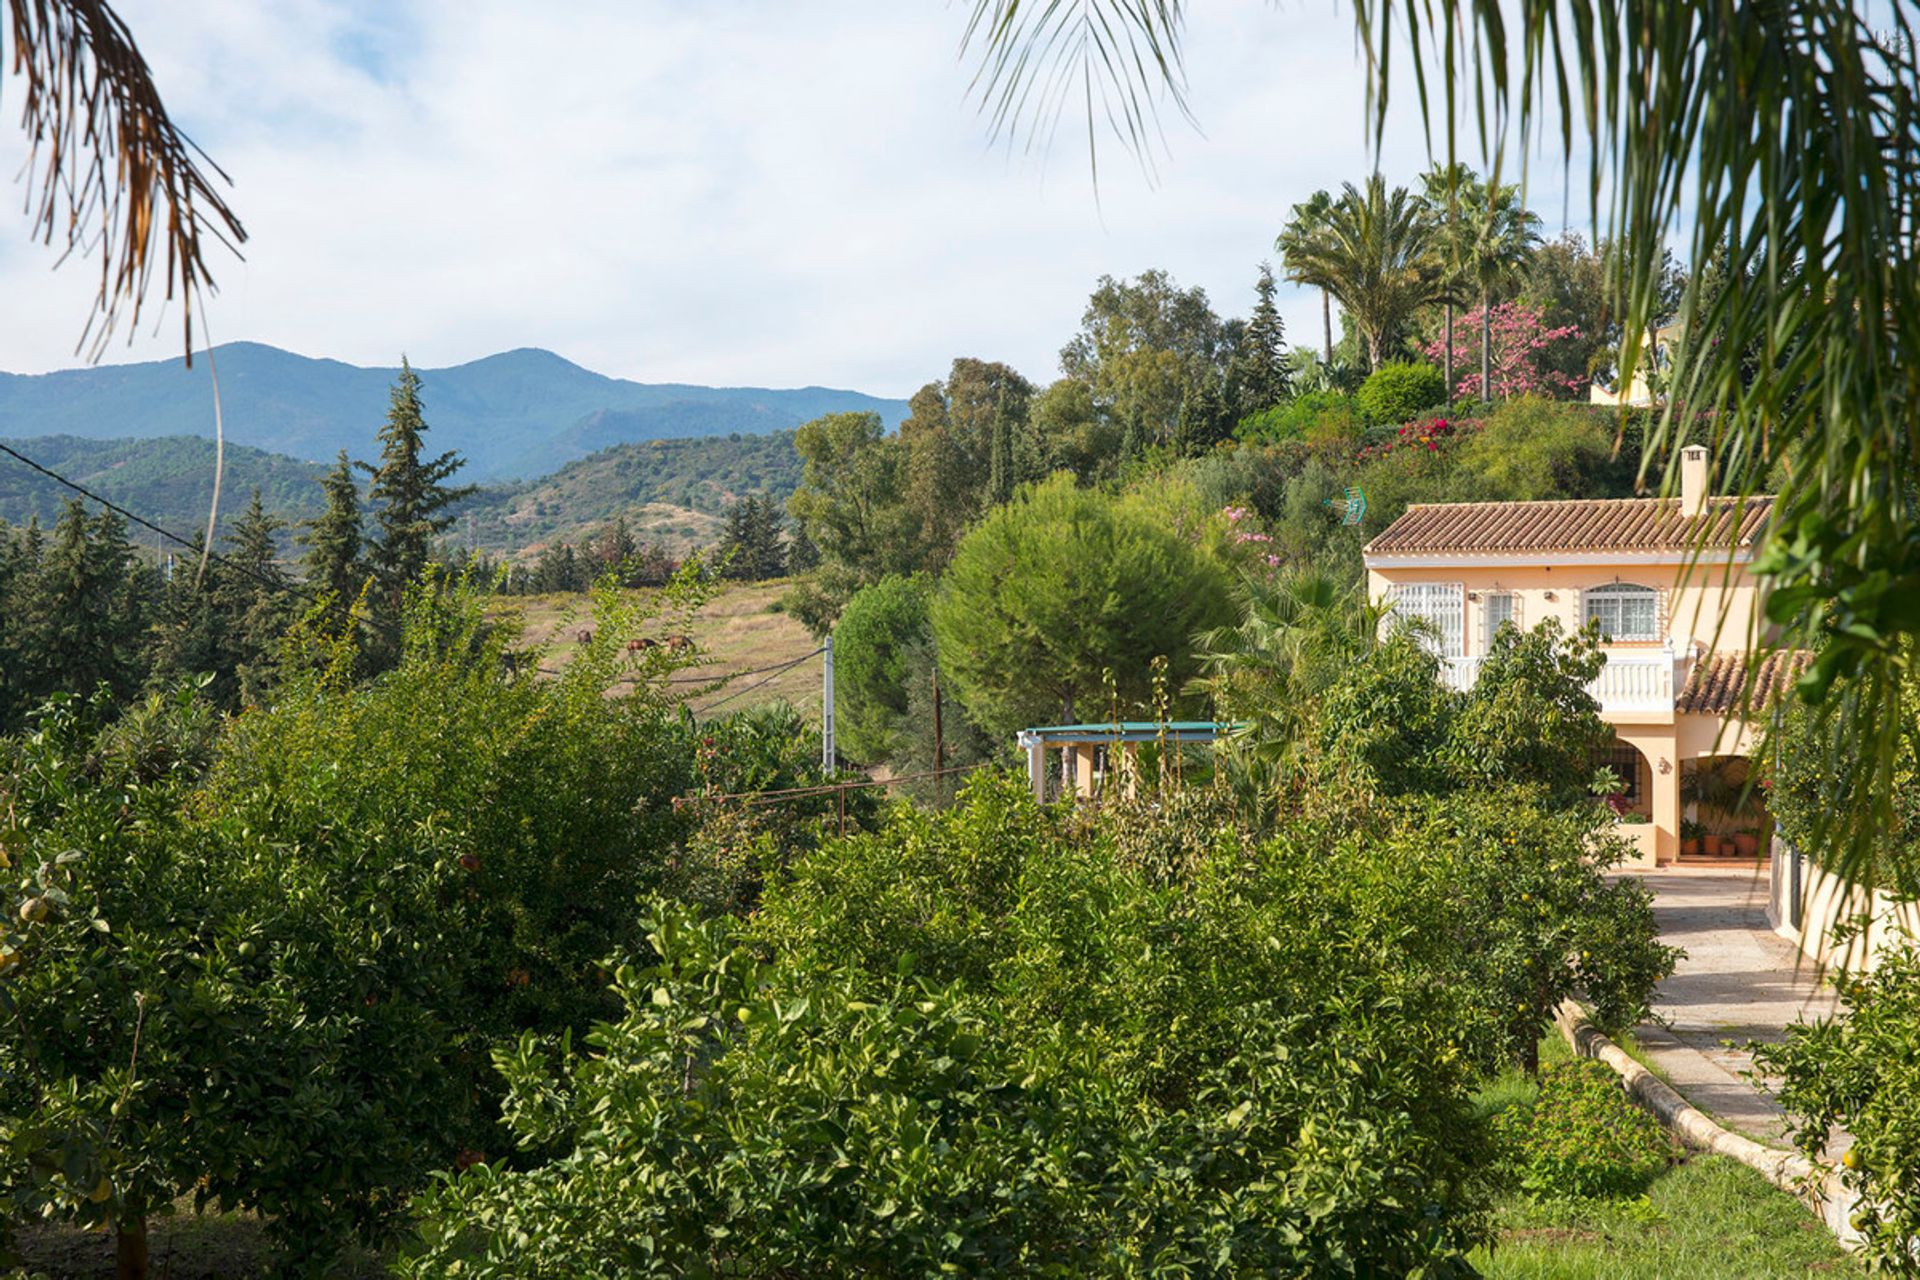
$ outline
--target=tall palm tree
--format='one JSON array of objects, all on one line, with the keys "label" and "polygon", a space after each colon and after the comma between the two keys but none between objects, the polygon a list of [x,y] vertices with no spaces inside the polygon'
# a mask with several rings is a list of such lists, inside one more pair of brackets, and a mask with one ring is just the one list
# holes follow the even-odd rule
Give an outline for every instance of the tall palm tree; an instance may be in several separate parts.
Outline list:
[{"label": "tall palm tree", "polygon": [[[1690,223],[1692,262],[1730,245],[1730,285],[1709,294],[1695,274],[1676,317],[1683,333],[1715,335],[1713,341],[1681,341],[1667,371],[1669,394],[1642,456],[1676,485],[1679,441],[1699,413],[1713,414],[1722,486],[1745,494],[1780,479],[1756,557],[1772,588],[1767,616],[1751,620],[1750,648],[1808,645],[1821,651],[1799,684],[1845,740],[1859,743],[1873,803],[1835,807],[1826,861],[1844,873],[1870,866],[1875,833],[1895,825],[1891,780],[1900,761],[1904,672],[1920,648],[1920,507],[1913,500],[1920,449],[1920,91],[1920,17],[1907,2],[1865,11],[1852,0],[1738,6],[1707,0],[1648,5],[1613,0],[1439,0],[1431,6],[1352,0],[1368,78],[1368,118],[1377,146],[1394,90],[1412,84],[1435,143],[1454,155],[1459,120],[1474,120],[1483,152],[1496,162],[1509,136],[1532,141],[1553,121],[1565,161],[1584,156],[1593,220],[1622,251],[1607,264],[1624,335],[1644,335],[1667,309],[1661,295],[1666,233]],[[974,0],[966,42],[981,58],[977,83],[1000,128],[1013,118],[1059,120],[1068,88],[1105,107],[1124,145],[1139,150],[1160,138],[1139,116],[1164,100],[1186,111],[1181,0],[1086,0],[1070,5],[1018,0]],[[1624,380],[1650,355],[1631,339],[1619,351]],[[1090,113],[1085,137],[1096,150],[1100,134]]]},{"label": "tall palm tree", "polygon": [[1437,235],[1443,290],[1440,300],[1444,309],[1444,352],[1443,373],[1447,402],[1452,403],[1454,392],[1455,340],[1454,325],[1455,309],[1465,298],[1467,289],[1465,221],[1462,217],[1462,191],[1477,182],[1477,175],[1465,164],[1456,162],[1449,165],[1435,164],[1423,177],[1423,195],[1439,228]]},{"label": "tall palm tree", "polygon": [[1314,220],[1297,229],[1292,223],[1276,243],[1290,278],[1322,287],[1341,303],[1359,331],[1372,370],[1385,361],[1392,340],[1419,308],[1435,300],[1443,278],[1433,221],[1424,203],[1403,188],[1388,189],[1382,176],[1374,174],[1361,189],[1350,183]]},{"label": "tall palm tree", "polygon": [[212,283],[204,255],[209,240],[234,249],[246,239],[244,229],[215,186],[227,178],[172,121],[127,25],[104,0],[0,0],[7,15],[5,61],[22,81],[21,125],[30,142],[27,197],[35,238],[99,260],[100,276],[94,315],[80,341],[98,356],[121,324],[137,327],[150,285],[158,283],[182,304],[185,348],[191,360],[194,310]]},{"label": "tall palm tree", "polygon": [[[1275,242],[1275,250],[1281,254],[1290,278],[1319,289],[1323,307],[1323,362],[1331,366],[1333,358],[1331,330],[1331,294],[1327,280],[1318,276],[1313,265],[1317,257],[1316,251],[1324,234],[1325,223],[1334,199],[1326,190],[1318,190],[1306,201],[1293,206],[1290,217]],[[1288,264],[1301,263],[1298,269]]]},{"label": "tall palm tree", "polygon": [[1522,203],[1518,186],[1474,181],[1462,188],[1461,263],[1463,274],[1477,289],[1481,312],[1481,401],[1491,401],[1491,310],[1495,294],[1518,280],[1540,243],[1540,219]]}]

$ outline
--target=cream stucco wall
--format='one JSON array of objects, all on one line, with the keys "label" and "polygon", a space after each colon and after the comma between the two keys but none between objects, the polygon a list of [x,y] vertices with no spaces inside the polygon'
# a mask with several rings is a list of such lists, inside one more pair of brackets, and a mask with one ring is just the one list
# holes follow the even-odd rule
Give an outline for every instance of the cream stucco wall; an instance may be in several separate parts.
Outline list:
[{"label": "cream stucco wall", "polygon": [[[1649,657],[1670,652],[1675,657],[1674,690],[1683,688],[1695,658],[1707,653],[1748,650],[1763,617],[1760,588],[1744,560],[1730,563],[1723,557],[1689,565],[1680,557],[1626,557],[1611,563],[1496,563],[1486,559],[1404,556],[1368,558],[1369,598],[1383,599],[1396,584],[1457,583],[1463,588],[1466,614],[1461,641],[1465,657],[1485,655],[1491,638],[1485,625],[1484,596],[1490,592],[1511,592],[1515,598],[1515,621],[1525,629],[1553,617],[1571,631],[1583,625],[1583,591],[1616,582],[1650,586],[1661,592],[1660,639],[1604,645],[1609,655]],[[1664,864],[1679,856],[1680,788],[1682,762],[1712,755],[1745,755],[1752,749],[1755,729],[1735,717],[1644,710],[1609,710],[1603,706],[1602,717],[1614,727],[1617,739],[1641,752],[1648,768],[1650,821],[1629,833],[1649,861]]]},{"label": "cream stucco wall", "polygon": [[[1468,596],[1497,592],[1514,593],[1518,623],[1528,628],[1552,616],[1572,630],[1582,624],[1582,591],[1621,582],[1653,587],[1660,592],[1663,629],[1679,652],[1696,644],[1721,651],[1747,649],[1760,613],[1759,588],[1746,563],[1703,562],[1691,567],[1672,557],[1663,563],[1553,564],[1426,563],[1419,557],[1381,558],[1368,561],[1368,595],[1379,600],[1396,584],[1459,583]],[[1479,601],[1468,600],[1464,650],[1467,655],[1485,654],[1488,642]],[[1618,644],[1620,651],[1654,651],[1663,647],[1663,641]]]}]

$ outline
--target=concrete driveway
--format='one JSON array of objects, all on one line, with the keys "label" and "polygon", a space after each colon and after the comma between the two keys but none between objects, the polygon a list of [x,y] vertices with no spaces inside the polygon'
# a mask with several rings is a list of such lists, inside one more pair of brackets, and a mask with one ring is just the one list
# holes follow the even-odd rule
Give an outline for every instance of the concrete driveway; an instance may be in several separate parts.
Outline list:
[{"label": "concrete driveway", "polygon": [[1761,867],[1671,867],[1639,875],[1652,892],[1662,940],[1688,952],[1656,995],[1655,1014],[1660,1023],[1636,1029],[1635,1036],[1655,1069],[1696,1106],[1729,1127],[1768,1144],[1785,1145],[1785,1130],[1779,1106],[1739,1075],[1753,1066],[1747,1041],[1778,1041],[1790,1023],[1829,1015],[1836,1001],[1831,987],[1795,947],[1771,931],[1766,922],[1767,871]]}]

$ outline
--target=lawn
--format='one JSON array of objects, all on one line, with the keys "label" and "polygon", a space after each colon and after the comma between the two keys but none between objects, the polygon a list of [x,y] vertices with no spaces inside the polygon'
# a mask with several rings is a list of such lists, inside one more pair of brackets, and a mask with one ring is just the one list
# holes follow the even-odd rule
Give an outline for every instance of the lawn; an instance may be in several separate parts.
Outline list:
[{"label": "lawn", "polygon": [[1656,1179],[1643,1200],[1574,1206],[1530,1204],[1516,1197],[1499,1206],[1499,1243],[1473,1260],[1490,1280],[1711,1280],[1755,1280],[1816,1275],[1865,1275],[1809,1210],[1744,1166],[1723,1156],[1694,1156]]},{"label": "lawn", "polygon": [[[1502,1198],[1497,1210],[1498,1239],[1493,1247],[1476,1252],[1473,1262],[1489,1280],[1758,1280],[1774,1277],[1865,1275],[1810,1210],[1747,1167],[1726,1157],[1690,1154],[1655,1180],[1641,1199],[1564,1204],[1536,1203],[1517,1195]],[[1477,1098],[1483,1112],[1496,1111],[1528,1096],[1535,1086],[1523,1076],[1512,1072],[1489,1083]],[[1572,1051],[1556,1033],[1541,1040],[1542,1066],[1569,1060]]]}]

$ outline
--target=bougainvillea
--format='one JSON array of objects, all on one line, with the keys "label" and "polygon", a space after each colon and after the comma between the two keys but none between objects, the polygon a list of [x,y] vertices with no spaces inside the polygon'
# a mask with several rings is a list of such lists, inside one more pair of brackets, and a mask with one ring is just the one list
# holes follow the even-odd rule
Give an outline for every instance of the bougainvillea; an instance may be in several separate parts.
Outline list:
[{"label": "bougainvillea", "polygon": [[[1552,397],[1575,395],[1585,387],[1583,379],[1547,368],[1540,354],[1557,343],[1582,336],[1578,325],[1546,328],[1542,310],[1516,301],[1493,306],[1490,315],[1490,382],[1493,396],[1502,399],[1531,394]],[[1480,365],[1482,309],[1476,307],[1457,318],[1454,334],[1454,357],[1459,366],[1471,371],[1458,378],[1457,391],[1462,396],[1480,396],[1482,389]],[[1423,352],[1429,360],[1440,361],[1445,353],[1444,338],[1427,345]]]},{"label": "bougainvillea", "polygon": [[1380,443],[1362,448],[1356,455],[1356,459],[1363,462],[1409,451],[1433,453],[1438,452],[1450,441],[1473,429],[1474,424],[1437,416],[1423,421],[1411,422],[1401,425],[1393,437]]}]

